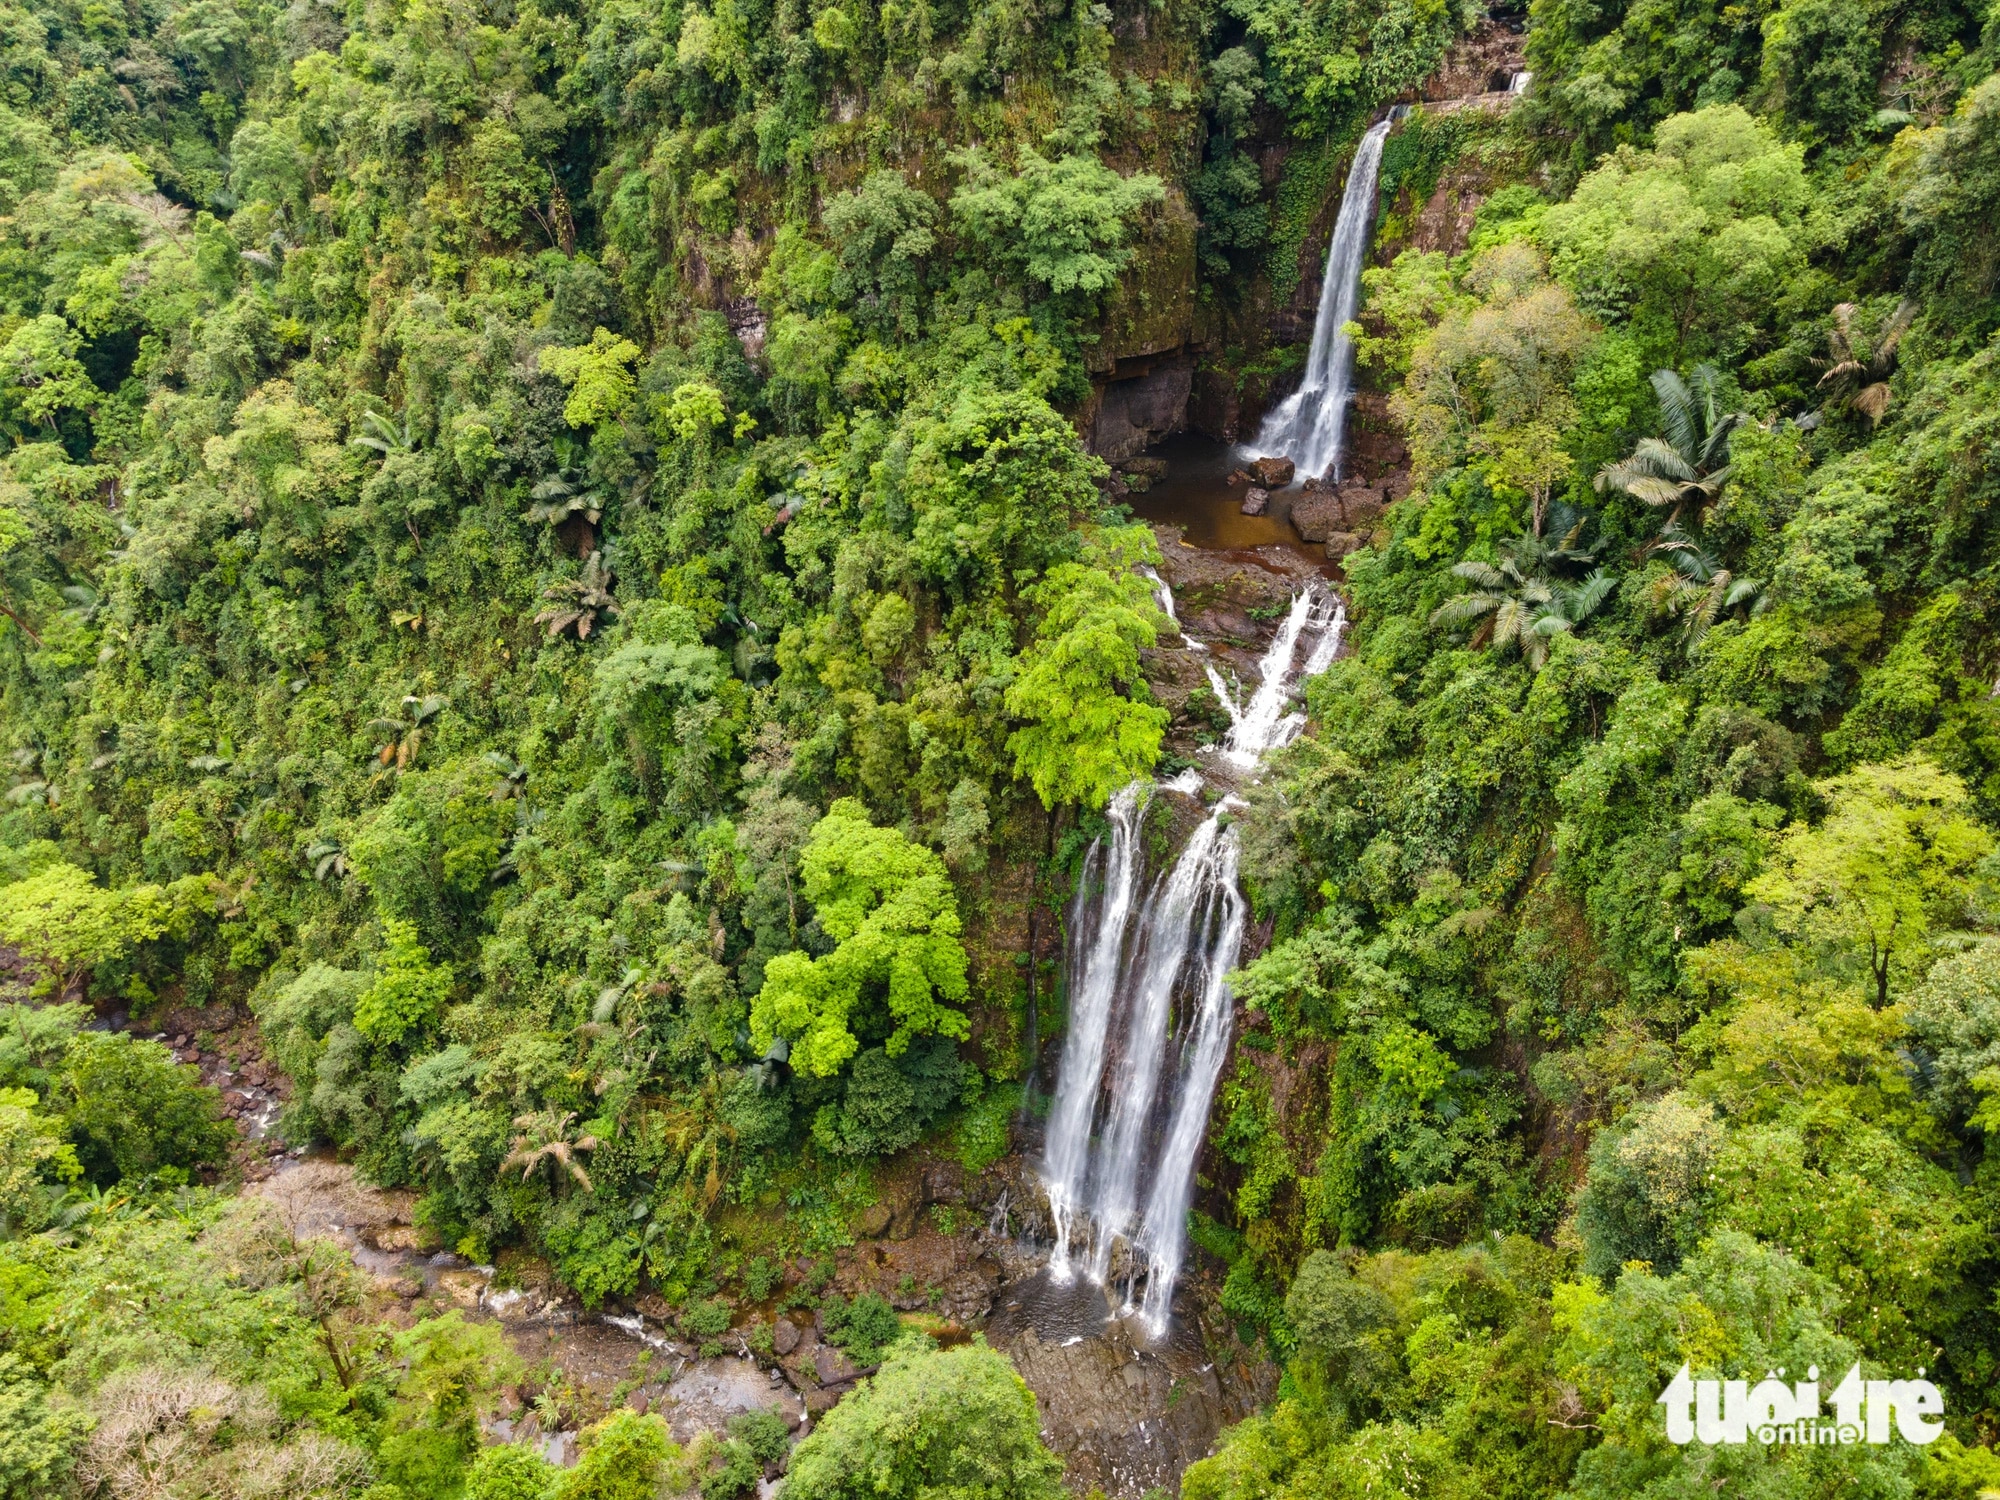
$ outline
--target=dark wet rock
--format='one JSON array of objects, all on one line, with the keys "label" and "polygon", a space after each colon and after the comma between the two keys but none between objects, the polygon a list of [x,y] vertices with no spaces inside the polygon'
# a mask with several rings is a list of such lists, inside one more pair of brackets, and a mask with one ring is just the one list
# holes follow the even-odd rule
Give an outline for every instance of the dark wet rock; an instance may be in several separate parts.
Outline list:
[{"label": "dark wet rock", "polygon": [[780,1356],[789,1355],[798,1347],[802,1336],[800,1329],[786,1318],[781,1317],[776,1320],[773,1329],[773,1347]]},{"label": "dark wet rock", "polygon": [[1247,484],[1251,482],[1249,474],[1243,470],[1239,469],[1231,472],[1227,478],[1226,483],[1232,486],[1236,485]]},{"label": "dark wet rock", "polygon": [[1326,542],[1335,531],[1362,533],[1380,516],[1387,502],[1385,491],[1381,486],[1346,484],[1337,489],[1325,489],[1303,494],[1293,504],[1291,510],[1292,523],[1303,539],[1309,542]]},{"label": "dark wet rock", "polygon": [[940,1311],[958,1323],[971,1324],[985,1317],[993,1304],[998,1267],[992,1267],[989,1273],[976,1265],[951,1277],[941,1288],[938,1301]]},{"label": "dark wet rock", "polygon": [[1264,488],[1253,486],[1247,492],[1241,506],[1242,514],[1254,516],[1264,514],[1268,508],[1270,500],[1270,491]]},{"label": "dark wet rock", "polygon": [[922,1194],[925,1205],[937,1203],[954,1204],[964,1203],[966,1197],[964,1170],[954,1162],[942,1161],[928,1164],[922,1173]]},{"label": "dark wet rock", "polygon": [[1265,456],[1257,459],[1248,466],[1250,475],[1261,485],[1270,488],[1278,488],[1290,483],[1295,473],[1295,465],[1292,459],[1281,456]]},{"label": "dark wet rock", "polygon": [[1143,494],[1151,489],[1155,481],[1154,476],[1141,472],[1128,470],[1121,474],[1129,493]]},{"label": "dark wet rock", "polygon": [[1223,1331],[1207,1335],[1187,1298],[1178,1298],[1175,1318],[1161,1338],[1152,1340],[1134,1318],[1114,1318],[1101,1290],[1080,1277],[1064,1286],[1041,1273],[1002,1288],[986,1330],[990,1343],[1006,1352],[1036,1396],[1047,1439],[1066,1461],[1068,1486],[1078,1494],[1098,1489],[1115,1500],[1133,1500],[1158,1487],[1174,1492],[1187,1465],[1209,1453],[1224,1426],[1240,1420],[1275,1394],[1277,1370],[1251,1360]]},{"label": "dark wet rock", "polygon": [[812,1362],[815,1375],[822,1386],[834,1385],[855,1380],[864,1373],[862,1367],[856,1365],[844,1352],[827,1345],[821,1345],[814,1351]]},{"label": "dark wet rock", "polygon": [[1129,474],[1140,474],[1154,480],[1162,479],[1169,473],[1169,466],[1165,458],[1142,456],[1126,460],[1120,465],[1121,469]]}]

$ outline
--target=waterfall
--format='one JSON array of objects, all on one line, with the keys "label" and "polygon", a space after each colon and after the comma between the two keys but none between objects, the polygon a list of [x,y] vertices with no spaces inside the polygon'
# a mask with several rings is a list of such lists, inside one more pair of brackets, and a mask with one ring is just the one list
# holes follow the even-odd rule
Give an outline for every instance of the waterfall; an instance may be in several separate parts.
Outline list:
[{"label": "waterfall", "polygon": [[1209,681],[1232,721],[1221,752],[1231,764],[1242,770],[1253,769],[1266,754],[1289,743],[1304,726],[1304,714],[1287,708],[1296,683],[1291,668],[1301,636],[1310,628],[1321,636],[1303,676],[1314,675],[1332,663],[1346,618],[1337,600],[1330,603],[1315,590],[1308,589],[1295,596],[1286,617],[1259,665],[1260,681],[1247,706],[1239,704],[1236,694],[1211,662],[1205,665]]},{"label": "waterfall", "polygon": [[[1239,840],[1228,816],[1245,804],[1226,795],[1195,830],[1171,868],[1146,887],[1141,834],[1152,795],[1161,789],[1193,797],[1205,786],[1199,771],[1187,770],[1158,786],[1135,782],[1111,800],[1106,831],[1090,847],[1072,912],[1068,962],[1071,1015],[1048,1130],[1044,1177],[1056,1228],[1050,1271],[1065,1280],[1079,1269],[1100,1285],[1110,1280],[1119,1243],[1132,1251],[1126,1299],[1153,1337],[1164,1331],[1186,1247],[1186,1219],[1213,1094],[1230,1044],[1233,1000],[1226,978],[1239,959],[1248,910],[1238,887]],[[1209,673],[1234,722],[1219,758],[1234,772],[1254,770],[1264,755],[1294,739],[1305,719],[1288,704],[1303,680],[1332,664],[1345,624],[1344,609],[1315,584],[1297,594],[1258,668],[1260,681],[1244,707],[1210,664]],[[1136,1310],[1129,1301],[1141,1262],[1145,1285]],[[1171,591],[1156,578],[1166,613],[1173,614]]]},{"label": "waterfall", "polygon": [[1348,175],[1327,261],[1305,375],[1301,388],[1267,415],[1253,444],[1259,453],[1291,456],[1302,476],[1330,475],[1338,480],[1348,409],[1352,395],[1353,345],[1342,329],[1357,313],[1361,276],[1373,225],[1379,164],[1390,120],[1376,123],[1361,139]]},{"label": "waterfall", "polygon": [[1516,71],[1511,74],[1507,93],[1516,96],[1525,94],[1533,76],[1530,71]]},{"label": "waterfall", "polygon": [[1174,628],[1175,632],[1180,634],[1188,649],[1202,651],[1207,649],[1204,644],[1186,635],[1179,621],[1171,589],[1153,567],[1143,564],[1138,570],[1153,586],[1156,601]]},{"label": "waterfall", "polygon": [[1215,900],[1216,846],[1236,842],[1222,826],[1220,810],[1202,824],[1143,914],[1137,983],[1128,1006],[1124,1064],[1113,1090],[1098,1153],[1099,1177],[1092,1216],[1099,1231],[1091,1260],[1091,1275],[1100,1281],[1107,1275],[1115,1239],[1140,1240],[1139,1226],[1133,1224],[1143,1166],[1143,1154],[1165,1055],[1176,991],[1200,930],[1199,915]]},{"label": "waterfall", "polygon": [[[1093,843],[1070,916],[1071,1011],[1050,1118],[1045,1175],[1057,1240],[1051,1263],[1060,1276],[1069,1273],[1070,1237],[1085,1192],[1092,1119],[1096,1111],[1127,924],[1132,909],[1139,868],[1138,832],[1150,788],[1136,782],[1114,795],[1109,807],[1109,847],[1102,838]],[[1088,920],[1093,886],[1101,881],[1094,928]]]},{"label": "waterfall", "polygon": [[[1191,1203],[1194,1167],[1206,1130],[1209,1108],[1230,1041],[1233,999],[1226,979],[1240,952],[1247,907],[1237,888],[1238,842],[1233,831],[1212,840],[1200,851],[1205,889],[1211,892],[1206,941],[1199,945],[1198,1002],[1179,1041],[1181,1065],[1175,1092],[1176,1102],[1139,1236],[1148,1258],[1148,1273],[1141,1311],[1144,1323],[1156,1333],[1165,1328],[1171,1311],[1171,1295],[1185,1254],[1187,1214]],[[1190,841],[1191,854],[1201,839]]]}]

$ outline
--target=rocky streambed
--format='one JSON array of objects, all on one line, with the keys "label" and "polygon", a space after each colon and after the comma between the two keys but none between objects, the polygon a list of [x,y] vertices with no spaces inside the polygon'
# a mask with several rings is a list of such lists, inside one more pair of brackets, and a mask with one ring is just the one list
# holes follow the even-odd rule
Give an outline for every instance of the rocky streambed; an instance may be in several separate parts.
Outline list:
[{"label": "rocky streambed", "polygon": [[1047,1274],[1041,1237],[1048,1223],[1034,1174],[1016,1154],[975,1175],[950,1161],[905,1160],[882,1174],[880,1201],[859,1216],[854,1241],[824,1262],[796,1261],[766,1304],[738,1309],[729,1329],[698,1341],[679,1332],[675,1311],[655,1296],[588,1310],[534,1261],[487,1267],[429,1248],[412,1218],[414,1195],[368,1187],[345,1162],[287,1154],[245,1192],[270,1201],[296,1237],[333,1239],[372,1280],[376,1307],[394,1322],[456,1309],[471,1320],[497,1322],[531,1374],[523,1386],[502,1391],[484,1419],[490,1439],[531,1443],[555,1464],[574,1463],[579,1428],[619,1405],[659,1414],[685,1446],[745,1411],[777,1410],[800,1436],[871,1373],[828,1338],[824,1314],[787,1296],[813,1281],[821,1297],[875,1292],[943,1344],[981,1337],[1010,1356],[1038,1399],[1047,1441],[1066,1458],[1071,1487],[1125,1498],[1174,1484],[1185,1465],[1208,1451],[1221,1429],[1272,1396],[1276,1372],[1242,1347],[1212,1309],[1214,1289],[1192,1279],[1176,1300],[1176,1317],[1165,1338],[1151,1342],[1105,1291],[1081,1279],[1061,1284]]}]

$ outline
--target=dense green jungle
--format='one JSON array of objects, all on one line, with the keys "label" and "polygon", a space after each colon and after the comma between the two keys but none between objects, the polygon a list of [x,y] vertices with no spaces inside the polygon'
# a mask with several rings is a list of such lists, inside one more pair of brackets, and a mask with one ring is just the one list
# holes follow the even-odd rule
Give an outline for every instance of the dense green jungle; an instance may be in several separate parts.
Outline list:
[{"label": "dense green jungle", "polygon": [[[919,1500],[1748,1497],[1963,1500],[2000,1489],[2000,752],[2000,4],[1936,0],[1258,0],[0,0],[0,1500]],[[1349,624],[1339,658],[1302,686],[1305,727],[1225,804],[1249,911],[1229,1050],[1201,1146],[1173,1356],[1010,1332],[1002,1315],[1048,1241],[1036,1167],[1069,1020],[1069,965],[1116,793],[1198,768],[1233,716],[1200,664],[1259,650],[1305,579],[1338,591]],[[1299,379],[1348,164],[1390,110],[1358,322],[1354,451],[1375,497],[1314,543],[1202,551],[1146,510],[1161,440],[1244,443]],[[1932,1382],[1942,1413],[1863,1443],[1673,1440],[1668,1382],[1805,1378]],[[1162,792],[1145,815],[1154,869],[1188,831]]]}]

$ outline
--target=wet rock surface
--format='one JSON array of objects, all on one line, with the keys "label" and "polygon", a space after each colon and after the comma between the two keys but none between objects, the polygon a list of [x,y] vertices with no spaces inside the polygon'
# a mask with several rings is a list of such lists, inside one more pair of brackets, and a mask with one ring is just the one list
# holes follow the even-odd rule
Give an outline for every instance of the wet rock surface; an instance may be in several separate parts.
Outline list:
[{"label": "wet rock surface", "polygon": [[1336,532],[1365,535],[1381,516],[1388,502],[1386,487],[1349,483],[1337,489],[1314,489],[1307,491],[1294,501],[1291,510],[1292,524],[1305,541],[1324,543]]},{"label": "wet rock surface", "polygon": [[1243,1357],[1216,1359],[1194,1297],[1176,1297],[1175,1316],[1161,1336],[1153,1339],[1136,1316],[1119,1316],[1103,1290],[1080,1277],[1065,1282],[1042,1270],[1007,1287],[986,1329],[988,1341],[1008,1354],[1038,1399],[1046,1439],[1067,1461],[1066,1483],[1077,1493],[1099,1490],[1121,1500],[1158,1488],[1174,1489],[1187,1465],[1209,1453],[1223,1428],[1247,1415],[1275,1392],[1276,1370]]},{"label": "wet rock surface", "polygon": [[745,1410],[776,1409],[799,1431],[805,1423],[808,1405],[775,1369],[764,1367],[732,1333],[736,1351],[706,1358],[639,1311],[593,1313],[542,1274],[511,1285],[512,1275],[427,1246],[412,1220],[414,1194],[373,1188],[358,1179],[352,1166],[325,1158],[285,1158],[265,1180],[247,1185],[245,1195],[268,1203],[292,1236],[333,1240],[374,1280],[380,1317],[409,1322],[455,1308],[472,1321],[496,1322],[529,1369],[548,1372],[549,1383],[567,1393],[553,1429],[515,1393],[505,1393],[483,1422],[490,1440],[528,1442],[553,1463],[576,1462],[576,1429],[620,1404],[662,1416],[683,1445]]}]

